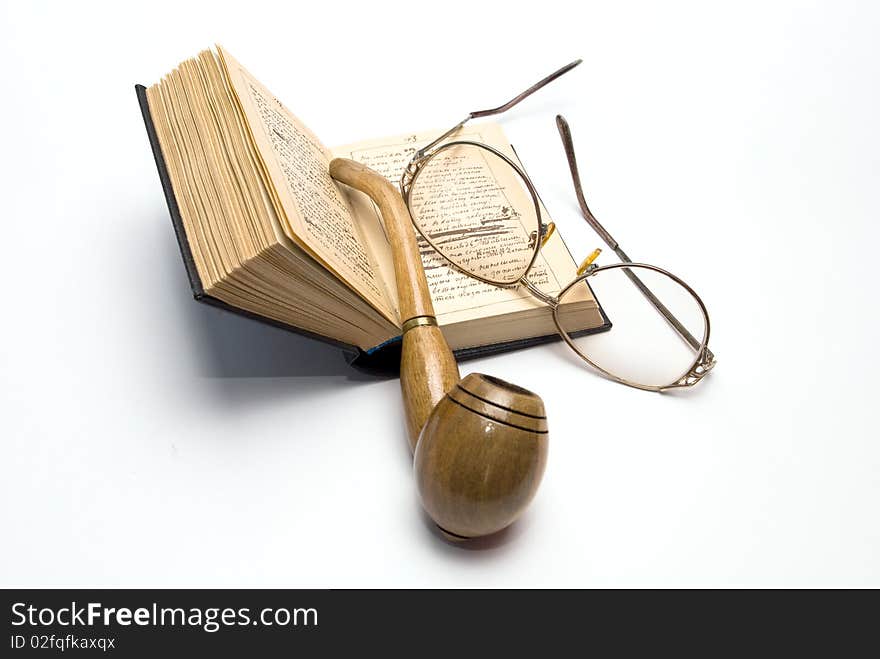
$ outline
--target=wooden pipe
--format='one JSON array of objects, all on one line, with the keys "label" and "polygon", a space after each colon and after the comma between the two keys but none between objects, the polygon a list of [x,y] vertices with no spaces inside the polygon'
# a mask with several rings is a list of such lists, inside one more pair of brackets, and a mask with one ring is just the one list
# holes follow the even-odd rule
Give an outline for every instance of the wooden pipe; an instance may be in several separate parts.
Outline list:
[{"label": "wooden pipe", "polygon": [[437,323],[409,213],[398,190],[384,177],[356,161],[338,158],[330,162],[330,175],[336,180],[367,194],[379,207],[392,250],[402,324],[401,385],[409,439],[414,458],[416,481],[425,509],[446,536],[456,540],[486,535],[503,529],[517,518],[534,496],[546,465],[548,435],[543,402],[537,395],[496,378],[473,373],[461,381],[456,361]]},{"label": "wooden pipe", "polygon": [[400,312],[403,328],[401,364],[401,384],[410,445],[414,452],[421,431],[435,406],[460,378],[457,363],[441,331],[438,327],[414,232],[409,219],[409,213],[400,194],[386,178],[363,165],[351,160],[338,158],[331,161],[330,173],[333,178],[365,193],[377,204],[383,217],[386,231],[392,249]]}]

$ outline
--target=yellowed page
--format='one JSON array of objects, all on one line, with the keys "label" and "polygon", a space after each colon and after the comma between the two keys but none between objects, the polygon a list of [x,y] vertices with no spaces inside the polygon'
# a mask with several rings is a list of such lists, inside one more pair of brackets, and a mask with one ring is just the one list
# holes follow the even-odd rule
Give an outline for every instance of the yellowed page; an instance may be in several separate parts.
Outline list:
[{"label": "yellowed page", "polygon": [[[450,325],[480,318],[494,317],[546,307],[523,288],[505,289],[482,283],[451,268],[420,236],[419,241],[429,286],[440,323]],[[360,142],[332,149],[333,156],[350,158],[363,163],[386,176],[397,186],[403,170],[415,149],[435,138],[440,132],[433,131]],[[541,250],[529,277],[546,294],[555,295],[575,277],[576,267],[558,231]],[[381,226],[381,219],[377,209],[364,194],[351,190],[346,190],[355,218],[363,227],[363,233],[390,289],[394,280],[389,246]],[[517,162],[516,156],[499,125],[489,122],[465,127],[455,138],[481,142],[491,145]],[[512,176],[509,172],[486,161],[487,175],[495,178],[499,185],[512,185],[506,179]],[[585,296],[581,301],[592,307],[596,303]],[[542,207],[544,222],[550,221],[548,212]]]},{"label": "yellowed page", "polygon": [[289,238],[308,252],[390,320],[397,320],[384,283],[361,233],[339,188],[329,175],[330,154],[313,133],[226,51],[218,46],[218,51],[251,130],[252,136],[280,206],[282,227]]}]

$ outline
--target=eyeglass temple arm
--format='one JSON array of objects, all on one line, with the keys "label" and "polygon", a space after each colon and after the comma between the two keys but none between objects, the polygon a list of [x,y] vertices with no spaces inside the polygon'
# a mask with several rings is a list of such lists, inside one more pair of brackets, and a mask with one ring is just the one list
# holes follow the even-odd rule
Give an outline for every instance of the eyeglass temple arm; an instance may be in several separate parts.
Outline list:
[{"label": "eyeglass temple arm", "polygon": [[[650,290],[641,280],[639,277],[628,268],[623,268],[624,272],[638,289],[661,314],[665,319],[681,337],[685,341],[690,345],[693,350],[699,350],[701,344],[677,319],[669,310]],[[632,261],[626,261],[628,264]]]},{"label": "eyeglass temple arm", "polygon": [[568,123],[562,115],[557,115],[556,122],[566,155],[571,174],[577,200],[584,218],[606,243],[624,262],[631,263],[629,257],[623,252],[618,243],[604,227],[597,220],[587,205],[583,192],[570,128]]},{"label": "eyeglass temple arm", "polygon": [[577,59],[554,72],[533,85],[504,104],[491,109],[472,111],[461,121],[429,144],[417,151],[416,156],[422,155],[441,142],[463,126],[469,120],[503,113],[515,106],[528,97],[582,63],[583,59]]},{"label": "eyeglass temple arm", "polygon": [[[624,263],[634,263],[620,247],[618,243],[593,215],[585,201],[570,129],[567,121],[561,115],[557,115],[556,122],[563,144],[570,170],[577,199],[584,218],[606,243]],[[641,280],[637,275],[627,268],[623,268],[625,274],[682,338],[695,350],[699,350],[701,342],[697,340]],[[712,360],[712,354],[707,350],[707,356]]]},{"label": "eyeglass temple arm", "polygon": [[534,93],[571,70],[582,63],[582,59],[578,59],[562,67],[533,85],[504,104],[491,109],[475,111],[471,112],[468,117],[469,119],[489,116],[502,113],[510,109]]}]

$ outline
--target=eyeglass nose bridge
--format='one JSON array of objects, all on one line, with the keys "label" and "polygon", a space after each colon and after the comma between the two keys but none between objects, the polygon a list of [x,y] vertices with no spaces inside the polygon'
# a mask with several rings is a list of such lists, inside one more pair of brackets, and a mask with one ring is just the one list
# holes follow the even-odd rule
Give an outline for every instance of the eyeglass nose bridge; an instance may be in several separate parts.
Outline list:
[{"label": "eyeglass nose bridge", "polygon": [[521,285],[528,290],[531,295],[555,310],[559,305],[559,298],[555,296],[546,293],[541,290],[531,282],[528,279],[526,275],[517,282],[517,285]]}]

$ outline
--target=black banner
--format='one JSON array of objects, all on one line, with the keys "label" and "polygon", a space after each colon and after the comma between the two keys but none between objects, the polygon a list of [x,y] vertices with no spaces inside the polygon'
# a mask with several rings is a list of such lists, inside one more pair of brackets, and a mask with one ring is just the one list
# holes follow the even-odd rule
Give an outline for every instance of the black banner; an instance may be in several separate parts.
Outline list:
[{"label": "black banner", "polygon": [[581,650],[602,647],[619,651],[692,649],[704,652],[770,650],[790,652],[794,646],[807,644],[814,651],[823,647],[836,655],[860,647],[860,639],[871,631],[877,614],[876,594],[829,592],[753,592],[477,591],[412,591],[55,589],[2,591],[7,634],[1,656],[202,656],[209,651],[251,656],[262,653],[405,647],[405,638],[442,652],[513,649],[523,651],[524,643],[548,644],[566,654],[562,647]]}]

